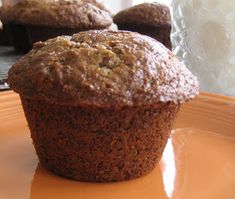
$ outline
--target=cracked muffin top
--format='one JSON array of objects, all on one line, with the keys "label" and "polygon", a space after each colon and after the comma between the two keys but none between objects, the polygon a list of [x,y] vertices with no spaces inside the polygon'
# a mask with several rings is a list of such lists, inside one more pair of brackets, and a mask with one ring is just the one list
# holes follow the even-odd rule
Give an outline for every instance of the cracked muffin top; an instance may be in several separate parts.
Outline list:
[{"label": "cracked muffin top", "polygon": [[164,25],[168,25],[168,27],[171,23],[171,17],[169,8],[167,6],[157,3],[143,3],[126,9],[121,11],[115,15],[113,19],[116,24],[121,25],[125,25],[129,24],[130,25],[143,26],[152,27],[156,27]]},{"label": "cracked muffin top", "polygon": [[2,10],[0,13],[0,19],[6,24],[10,23],[17,24],[21,24],[41,26],[48,26],[58,28],[64,27],[69,28],[78,28],[83,30],[90,29],[102,29],[107,27],[112,24],[112,19],[111,15],[103,5],[94,0],[40,0],[21,0],[15,5]]},{"label": "cracked muffin top", "polygon": [[195,76],[187,69],[183,63],[177,60],[173,53],[163,46],[162,44],[151,38],[137,33],[124,31],[117,31],[97,30],[93,31],[81,32],[72,36],[62,36],[42,42],[35,43],[34,48],[14,64],[9,71],[9,75],[8,82],[13,90],[26,97],[37,100],[46,100],[47,102],[64,105],[94,107],[104,108],[111,107],[119,108],[129,106],[157,106],[162,103],[172,102],[177,103],[182,103],[194,97],[198,94],[198,82]]},{"label": "cracked muffin top", "polygon": [[111,11],[109,9],[106,5],[99,1],[95,0],[75,0],[77,1],[81,1],[85,3],[89,3],[101,9],[102,10],[104,10],[110,13],[110,15],[112,15]]}]

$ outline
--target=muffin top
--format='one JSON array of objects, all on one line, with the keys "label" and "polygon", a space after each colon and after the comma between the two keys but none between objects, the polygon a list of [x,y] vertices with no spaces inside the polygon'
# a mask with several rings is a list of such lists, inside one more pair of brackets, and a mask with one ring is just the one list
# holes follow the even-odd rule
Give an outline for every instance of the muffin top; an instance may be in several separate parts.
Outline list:
[{"label": "muffin top", "polygon": [[24,24],[29,25],[44,26],[48,26],[58,28],[64,27],[69,28],[77,28],[82,30],[93,29],[100,29],[108,27],[112,24],[112,18],[109,12],[103,9],[98,8],[103,6],[94,0],[39,0],[22,0],[12,7],[7,8],[7,12],[3,8],[4,12],[0,12],[0,19],[5,23]]},{"label": "muffin top", "polygon": [[108,7],[104,4],[99,1],[95,0],[78,0],[76,1],[81,1],[85,3],[89,3],[101,9],[102,10],[104,10],[110,13],[111,16],[112,14]]},{"label": "muffin top", "polygon": [[137,5],[121,11],[115,15],[113,19],[116,24],[121,25],[131,25],[152,27],[156,27],[164,25],[169,25],[171,24],[171,20],[170,11],[168,7],[164,5],[157,3],[143,3]]},{"label": "muffin top", "polygon": [[137,33],[124,31],[117,31],[97,30],[93,31],[81,32],[72,36],[62,36],[42,42],[35,43],[34,48],[14,64],[9,71],[8,83],[13,90],[28,98],[40,100],[46,100],[47,102],[64,105],[79,106],[87,106],[104,108],[111,107],[142,106],[157,106],[161,102],[165,103],[169,102],[180,103],[184,102],[192,98],[198,94],[198,84],[197,80],[185,66],[182,62],[178,61],[171,51],[164,47],[162,44],[151,38]]}]

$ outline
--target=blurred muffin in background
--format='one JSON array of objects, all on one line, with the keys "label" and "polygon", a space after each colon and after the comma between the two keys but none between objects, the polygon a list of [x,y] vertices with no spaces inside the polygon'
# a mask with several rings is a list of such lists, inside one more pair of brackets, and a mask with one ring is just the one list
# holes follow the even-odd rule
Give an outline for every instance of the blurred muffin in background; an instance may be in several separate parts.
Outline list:
[{"label": "blurred muffin in background", "polygon": [[[3,24],[1,20],[0,22],[0,45],[8,46],[13,45],[12,39],[9,32],[7,27],[3,26]],[[3,6],[5,7],[0,7],[0,19],[2,18],[1,16],[4,16],[7,11],[9,7],[7,6]]]},{"label": "blurred muffin in background", "polygon": [[8,35],[9,31],[6,29],[8,28],[4,28],[1,21],[0,22],[0,45],[6,46],[10,46],[14,44],[13,43],[11,38],[9,34]]},{"label": "blurred muffin in background", "polygon": [[131,31],[138,32],[142,34],[147,35],[154,38],[163,44],[169,49],[171,50],[172,47],[170,38],[171,26],[171,20],[170,11],[168,7],[164,5],[157,3],[144,3],[129,8],[121,11],[115,15],[113,19],[115,24],[117,24],[119,29],[122,30],[126,30]]},{"label": "blurred muffin in background", "polygon": [[90,3],[99,8],[102,10],[104,10],[110,13],[111,16],[112,14],[112,13],[110,9],[108,7],[103,1],[91,0],[80,0],[87,3]]},{"label": "blurred muffin in background", "polygon": [[50,38],[61,35],[71,35],[78,32],[88,30],[99,29],[103,29],[110,28],[113,22],[112,19],[111,14],[104,5],[101,4],[94,0],[56,0],[22,0],[10,8],[0,16],[3,23],[10,31],[12,36],[15,48],[18,51],[24,53],[28,52],[32,47],[33,43],[37,41],[44,41]]}]

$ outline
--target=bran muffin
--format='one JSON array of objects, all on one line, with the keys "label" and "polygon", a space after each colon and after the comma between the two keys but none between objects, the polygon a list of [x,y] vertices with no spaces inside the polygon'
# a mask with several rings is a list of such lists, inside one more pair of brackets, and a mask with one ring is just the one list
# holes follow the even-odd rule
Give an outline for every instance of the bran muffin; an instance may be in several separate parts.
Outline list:
[{"label": "bran muffin", "polygon": [[117,24],[119,29],[122,30],[126,30],[131,31],[138,32],[142,34],[147,35],[154,38],[163,44],[169,49],[171,50],[172,48],[170,37],[171,27],[171,17],[169,8],[167,6],[157,3],[143,3],[126,9],[121,11],[115,15],[113,19],[116,24]]},{"label": "bran muffin", "polygon": [[95,0],[80,0],[86,3],[89,3],[101,9],[102,10],[104,10],[108,12],[108,14],[109,12],[112,17],[112,13],[111,10],[106,6],[107,5],[102,2]]},{"label": "bran muffin", "polygon": [[175,56],[161,44],[152,38],[132,32],[118,31],[96,30],[96,31],[81,32],[72,36],[62,36],[34,44],[34,48],[13,65],[9,72],[8,82],[11,88],[20,95],[25,113],[28,122],[36,152],[42,165],[53,172],[62,176],[80,181],[105,182],[128,180],[142,176],[150,172],[156,165],[160,159],[168,138],[170,134],[173,122],[181,104],[195,97],[198,93],[198,81],[183,64],[177,60]]},{"label": "bran muffin", "polygon": [[12,45],[12,41],[10,35],[9,37],[8,31],[6,27],[3,27],[1,20],[0,22],[0,45],[6,46],[10,46]]},{"label": "bran muffin", "polygon": [[[13,44],[9,31],[7,27],[3,25],[2,21],[0,20],[0,41],[0,45],[12,46],[11,45]],[[0,15],[0,19],[1,19],[2,17],[1,16],[4,16],[5,14],[8,10],[9,6],[5,6],[3,7],[4,6],[0,7]]]},{"label": "bran muffin", "polygon": [[16,4],[9,9],[1,19],[6,26],[10,27],[14,42],[16,50],[23,53],[27,52],[31,49],[34,42],[39,41],[44,41],[50,38],[61,35],[71,35],[78,32],[86,30],[99,29],[105,29],[112,25],[112,18],[110,12],[108,12],[102,4],[100,4],[94,0],[57,0],[59,1],[51,0],[21,0]]}]

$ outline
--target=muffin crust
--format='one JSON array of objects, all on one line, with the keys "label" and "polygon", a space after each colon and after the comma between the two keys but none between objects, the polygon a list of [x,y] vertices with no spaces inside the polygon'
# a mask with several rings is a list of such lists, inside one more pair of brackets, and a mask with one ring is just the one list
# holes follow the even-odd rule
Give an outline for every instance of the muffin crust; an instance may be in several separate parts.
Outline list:
[{"label": "muffin crust", "polygon": [[121,26],[129,24],[137,26],[156,27],[164,25],[166,26],[170,26],[171,22],[170,10],[167,6],[157,3],[143,3],[126,9],[121,11],[115,15],[113,19],[115,23],[116,23]]}]

